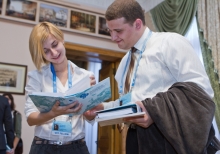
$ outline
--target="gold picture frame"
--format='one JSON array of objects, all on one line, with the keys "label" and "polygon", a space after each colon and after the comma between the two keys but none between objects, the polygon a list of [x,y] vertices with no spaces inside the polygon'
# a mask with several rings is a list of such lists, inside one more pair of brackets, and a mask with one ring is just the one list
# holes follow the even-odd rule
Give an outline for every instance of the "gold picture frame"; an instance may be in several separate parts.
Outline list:
[{"label": "gold picture frame", "polygon": [[63,7],[60,7],[55,5],[43,3],[40,4],[39,18],[39,22],[43,22],[45,21],[50,22],[60,27],[65,27],[65,28],[67,27],[68,13],[68,9]]},{"label": "gold picture frame", "polygon": [[23,1],[19,0],[7,0],[6,9],[5,15],[9,17],[17,18],[26,20],[35,21],[36,19],[37,3],[37,2],[26,0]]},{"label": "gold picture frame", "polygon": [[26,65],[22,65],[6,63],[1,63],[0,61],[0,91],[1,93],[8,92],[14,94],[24,95],[25,93],[26,78],[27,74],[27,67]]},{"label": "gold picture frame", "polygon": [[92,14],[79,11],[71,10],[70,21],[70,28],[75,30],[91,33],[96,33],[96,15],[94,15]]}]

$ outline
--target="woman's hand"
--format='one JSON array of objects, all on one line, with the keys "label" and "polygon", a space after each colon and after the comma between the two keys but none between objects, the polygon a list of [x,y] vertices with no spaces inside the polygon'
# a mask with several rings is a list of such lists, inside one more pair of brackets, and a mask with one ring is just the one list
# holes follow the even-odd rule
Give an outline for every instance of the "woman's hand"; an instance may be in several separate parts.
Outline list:
[{"label": "woman's hand", "polygon": [[81,110],[82,106],[82,104],[77,101],[74,102],[66,106],[60,106],[59,107],[60,103],[61,102],[57,101],[52,108],[50,112],[54,115],[54,117],[65,114],[75,113]]},{"label": "woman's hand", "polygon": [[90,77],[90,84],[91,86],[96,84],[96,81],[94,75],[93,75],[91,76]]},{"label": "woman's hand", "polygon": [[34,112],[29,115],[27,119],[27,121],[30,126],[37,125],[41,125],[46,122],[60,115],[68,114],[77,112],[82,108],[82,104],[78,102],[74,102],[66,106],[59,106],[60,102],[58,101],[57,101],[49,112],[43,113],[38,112]]},{"label": "woman's hand", "polygon": [[13,149],[6,151],[6,154],[14,154],[14,147]]},{"label": "woman's hand", "polygon": [[96,116],[96,111],[103,110],[104,108],[103,104],[102,103],[98,105],[91,109],[87,111],[83,114],[86,119],[89,120],[93,120]]},{"label": "woman's hand", "polygon": [[145,112],[144,116],[135,117],[125,118],[122,120],[129,122],[134,123],[142,127],[147,128],[153,123],[153,121],[150,116],[146,109],[141,101],[137,101],[136,104],[139,105],[142,110],[143,111]]}]

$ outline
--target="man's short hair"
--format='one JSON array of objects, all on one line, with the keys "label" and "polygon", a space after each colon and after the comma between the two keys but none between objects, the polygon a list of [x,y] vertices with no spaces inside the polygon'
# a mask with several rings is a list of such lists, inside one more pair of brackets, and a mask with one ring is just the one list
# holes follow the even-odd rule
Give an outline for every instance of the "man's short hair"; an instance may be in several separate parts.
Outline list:
[{"label": "man's short hair", "polygon": [[145,20],[144,11],[140,5],[136,0],[115,0],[107,9],[106,14],[105,12],[105,17],[107,21],[113,20],[124,17],[126,23],[133,24],[136,19],[141,19],[143,23],[144,26],[145,24]]}]

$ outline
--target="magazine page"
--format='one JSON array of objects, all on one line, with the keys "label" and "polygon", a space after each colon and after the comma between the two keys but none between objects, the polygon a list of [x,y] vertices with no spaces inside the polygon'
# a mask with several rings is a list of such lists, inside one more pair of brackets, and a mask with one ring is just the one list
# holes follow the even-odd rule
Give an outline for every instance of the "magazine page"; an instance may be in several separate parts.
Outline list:
[{"label": "magazine page", "polygon": [[46,96],[57,97],[62,97],[78,93],[79,92],[81,92],[86,89],[90,87],[90,80],[89,75],[87,75],[82,78],[74,85],[64,93],[60,93],[46,92],[33,92],[32,95]]},{"label": "magazine page", "polygon": [[81,81],[79,81],[69,89],[65,92],[65,96],[71,95],[74,94],[81,92],[86,89],[90,87],[90,80],[89,75],[87,75],[81,79],[79,80]]},{"label": "magazine page", "polygon": [[103,102],[111,97],[111,91],[110,82],[110,78],[106,78],[106,79],[91,87],[90,87],[83,91],[79,92],[75,94],[67,95],[60,97],[62,96],[56,96],[40,95],[36,95],[36,93],[33,93],[29,95],[33,102],[40,112],[46,112],[50,111],[56,101],[60,101],[60,106],[64,106],[72,103],[75,101],[77,101],[83,104],[82,109],[77,113],[72,114],[75,115],[81,114],[90,109],[98,105],[98,104]]}]

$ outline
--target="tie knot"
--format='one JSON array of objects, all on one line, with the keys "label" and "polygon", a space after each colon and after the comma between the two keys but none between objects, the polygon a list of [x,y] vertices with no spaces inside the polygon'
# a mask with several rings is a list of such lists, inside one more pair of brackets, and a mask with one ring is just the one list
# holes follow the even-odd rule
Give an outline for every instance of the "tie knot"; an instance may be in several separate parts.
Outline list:
[{"label": "tie knot", "polygon": [[137,49],[134,47],[132,47],[131,50],[132,53],[136,52]]}]

